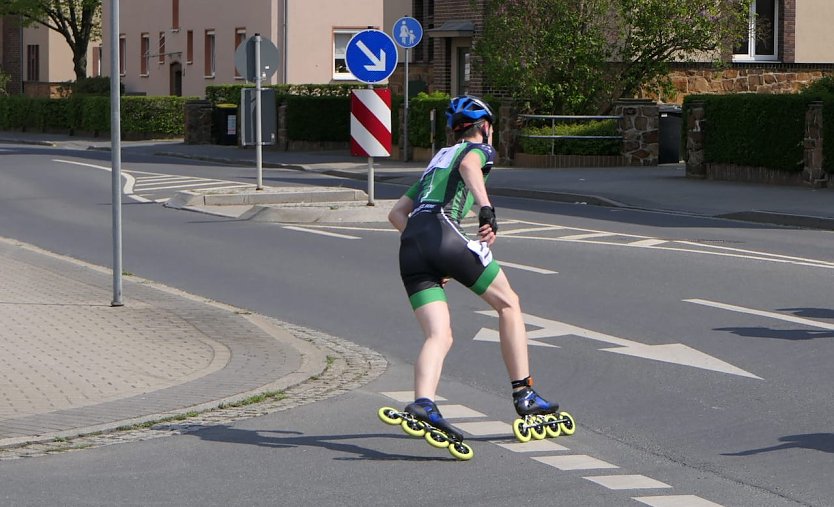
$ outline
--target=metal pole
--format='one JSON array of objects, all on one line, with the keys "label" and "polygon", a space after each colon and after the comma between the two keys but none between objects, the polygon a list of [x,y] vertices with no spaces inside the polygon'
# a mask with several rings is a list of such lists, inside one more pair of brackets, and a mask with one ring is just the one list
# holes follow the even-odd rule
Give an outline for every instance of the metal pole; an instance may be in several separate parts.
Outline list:
[{"label": "metal pole", "polygon": [[263,190],[262,173],[262,103],[261,99],[262,85],[261,58],[261,35],[256,33],[255,36],[255,58],[256,80],[256,89],[255,106],[256,110],[255,119],[255,131],[257,179],[256,190]]},{"label": "metal pole", "polygon": [[403,161],[409,161],[408,125],[409,107],[409,50],[407,47],[405,50],[405,61],[404,70],[405,74],[404,81],[404,93],[405,97],[404,102],[404,113],[403,136],[403,147],[404,151],[403,156]]},{"label": "metal pole", "polygon": [[123,306],[122,295],[122,258],[121,189],[121,145],[120,122],[120,47],[119,0],[111,0],[111,35],[110,39],[111,47],[110,91],[111,113],[111,155],[112,159],[111,176],[112,198],[113,282],[113,294],[111,306],[116,307]]},{"label": "metal pole", "polygon": [[435,138],[436,124],[436,110],[432,109],[430,112],[430,128],[431,142],[432,158],[436,152],[436,142]]},{"label": "metal pole", "polygon": [[[374,193],[374,173],[373,156],[369,157],[368,158],[368,206],[375,206]],[[373,85],[369,84],[367,89],[373,90]]]}]

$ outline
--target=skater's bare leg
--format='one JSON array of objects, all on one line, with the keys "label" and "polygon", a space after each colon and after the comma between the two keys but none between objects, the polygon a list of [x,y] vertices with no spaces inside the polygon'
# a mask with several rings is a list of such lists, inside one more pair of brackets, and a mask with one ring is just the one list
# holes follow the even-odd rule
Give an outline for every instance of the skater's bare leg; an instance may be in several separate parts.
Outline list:
[{"label": "skater's bare leg", "polygon": [[511,287],[507,278],[502,269],[482,297],[492,308],[498,312],[500,342],[502,355],[511,380],[523,379],[529,376],[528,346],[526,330],[521,311],[519,298]]},{"label": "skater's bare leg", "polygon": [[444,301],[436,301],[423,305],[415,310],[415,315],[424,333],[425,341],[414,367],[415,398],[427,398],[434,401],[441,374],[444,360],[453,342],[448,304]]}]

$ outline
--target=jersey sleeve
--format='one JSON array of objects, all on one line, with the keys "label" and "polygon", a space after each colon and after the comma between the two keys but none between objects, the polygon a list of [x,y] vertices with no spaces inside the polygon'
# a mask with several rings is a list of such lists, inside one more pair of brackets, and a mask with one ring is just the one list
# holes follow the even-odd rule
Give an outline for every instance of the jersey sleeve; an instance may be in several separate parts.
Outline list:
[{"label": "jersey sleeve", "polygon": [[414,201],[416,201],[419,193],[420,182],[419,180],[408,188],[404,195],[408,197]]},{"label": "jersey sleeve", "polygon": [[481,167],[486,168],[491,167],[494,163],[496,154],[495,149],[491,146],[487,144],[478,144],[474,145],[471,151],[479,155],[481,162]]}]

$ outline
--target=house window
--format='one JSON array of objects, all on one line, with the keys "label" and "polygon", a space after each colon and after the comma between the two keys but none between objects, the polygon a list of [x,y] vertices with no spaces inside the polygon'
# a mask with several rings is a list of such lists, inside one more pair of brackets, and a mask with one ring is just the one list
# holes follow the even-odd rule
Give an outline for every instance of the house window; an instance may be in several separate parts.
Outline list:
[{"label": "house window", "polygon": [[147,76],[149,73],[150,43],[149,34],[145,33],[142,33],[140,43],[141,52],[140,57],[140,76]]},{"label": "house window", "polygon": [[193,30],[188,30],[186,37],[186,64],[193,64],[194,44],[194,37]]},{"label": "house window", "polygon": [[123,34],[121,34],[119,40],[119,72],[121,76],[125,76],[126,72],[126,36]]},{"label": "house window", "polygon": [[172,28],[176,30],[180,28],[179,19],[179,0],[172,0]]},{"label": "house window", "polygon": [[166,41],[165,32],[159,32],[159,37],[158,60],[158,64],[165,64],[165,51]]},{"label": "house window", "polygon": [[333,73],[333,79],[338,80],[353,80],[356,78],[349,71],[346,64],[345,54],[347,45],[350,40],[360,30],[334,30],[333,35],[333,55],[334,60]]},{"label": "house window", "polygon": [[[235,32],[235,39],[234,46],[235,52],[240,45],[246,41],[246,28],[237,28]],[[242,77],[235,67],[235,79],[242,79]]]},{"label": "house window", "polygon": [[102,46],[94,46],[92,52],[92,77],[101,77],[102,52]]},{"label": "house window", "polygon": [[216,71],[216,51],[215,30],[205,30],[204,51],[204,56],[205,60],[204,71],[205,78],[214,78]]},{"label": "house window", "polygon": [[39,70],[40,65],[39,54],[39,45],[27,45],[27,81],[40,81]]},{"label": "house window", "polygon": [[748,35],[734,49],[733,61],[775,61],[778,57],[778,35],[779,31],[778,20],[778,0],[754,0],[750,7]]}]

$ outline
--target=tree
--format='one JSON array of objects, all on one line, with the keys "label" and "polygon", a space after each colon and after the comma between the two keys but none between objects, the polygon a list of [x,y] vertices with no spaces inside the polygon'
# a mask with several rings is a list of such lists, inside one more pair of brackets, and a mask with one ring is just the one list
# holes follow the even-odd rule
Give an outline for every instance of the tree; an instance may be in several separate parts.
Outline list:
[{"label": "tree", "polygon": [[487,83],[497,89],[508,91],[516,98],[528,100],[535,109],[559,114],[603,112],[618,98],[634,96],[642,87],[662,88],[669,85],[669,62],[709,58],[720,60],[726,50],[747,34],[750,0],[487,0],[483,32],[474,49]]},{"label": "tree", "polygon": [[90,42],[101,36],[101,6],[102,0],[1,0],[0,5],[0,14],[20,15],[25,24],[40,24],[62,35],[72,51],[74,70],[77,81],[86,77],[87,59],[87,53]]}]

